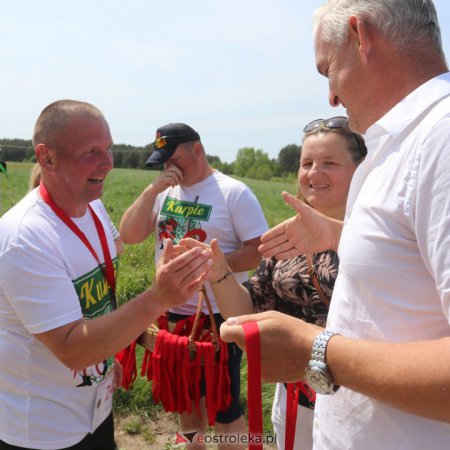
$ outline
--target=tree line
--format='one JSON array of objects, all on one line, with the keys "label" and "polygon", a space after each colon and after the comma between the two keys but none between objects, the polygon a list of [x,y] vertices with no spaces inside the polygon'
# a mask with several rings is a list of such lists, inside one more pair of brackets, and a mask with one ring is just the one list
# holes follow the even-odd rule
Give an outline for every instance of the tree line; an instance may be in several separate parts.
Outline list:
[{"label": "tree line", "polygon": [[[269,180],[277,178],[295,177],[298,170],[301,147],[295,144],[290,144],[281,149],[277,158],[269,158],[268,154],[262,150],[251,147],[245,147],[238,150],[236,160],[230,163],[221,161],[220,157],[212,155],[206,155],[211,166],[226,174],[262,180]],[[136,168],[141,169],[145,168],[145,163],[152,150],[151,144],[142,147],[125,144],[113,144],[112,149],[115,167],[126,168]],[[15,139],[0,139],[0,160],[4,161],[25,162],[35,162],[34,150],[31,140]],[[162,168],[155,166],[154,171]]]}]

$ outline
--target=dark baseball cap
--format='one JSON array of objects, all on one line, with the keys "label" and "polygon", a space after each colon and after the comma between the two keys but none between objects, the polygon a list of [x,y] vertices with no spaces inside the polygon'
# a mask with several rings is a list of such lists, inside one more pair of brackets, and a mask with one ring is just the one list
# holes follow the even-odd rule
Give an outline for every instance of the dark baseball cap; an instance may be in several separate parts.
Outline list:
[{"label": "dark baseball cap", "polygon": [[176,150],[179,144],[194,141],[200,140],[199,134],[191,127],[183,123],[170,123],[159,128],[156,133],[155,141],[152,143],[153,151],[145,164],[147,166],[159,165],[165,163],[173,154]]}]

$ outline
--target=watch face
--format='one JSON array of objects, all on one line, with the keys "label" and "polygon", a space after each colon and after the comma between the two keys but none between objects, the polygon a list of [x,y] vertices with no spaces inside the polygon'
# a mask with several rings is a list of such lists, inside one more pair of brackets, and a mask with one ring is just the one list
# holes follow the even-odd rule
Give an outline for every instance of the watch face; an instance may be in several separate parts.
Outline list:
[{"label": "watch face", "polygon": [[310,387],[314,389],[316,393],[323,394],[329,394],[333,392],[333,385],[330,381],[325,371],[318,367],[308,367],[305,372],[305,376],[308,383]]}]

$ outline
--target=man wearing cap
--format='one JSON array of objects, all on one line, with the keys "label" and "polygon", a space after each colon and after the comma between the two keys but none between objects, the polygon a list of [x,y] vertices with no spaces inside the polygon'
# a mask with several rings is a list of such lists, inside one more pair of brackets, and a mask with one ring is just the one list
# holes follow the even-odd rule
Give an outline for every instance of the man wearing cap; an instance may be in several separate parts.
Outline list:
[{"label": "man wearing cap", "polygon": [[[171,123],[161,127],[157,131],[152,153],[145,164],[149,166],[164,164],[164,168],[160,174],[142,193],[123,215],[120,226],[120,234],[125,243],[139,243],[155,231],[155,237],[158,241],[155,247],[155,260],[159,259],[165,239],[168,235],[167,227],[170,223],[170,236],[175,244],[184,237],[192,237],[200,241],[208,243],[214,238],[218,240],[227,257],[230,268],[243,283],[247,278],[247,272],[258,265],[260,258],[257,248],[262,234],[267,230],[267,224],[260,205],[251,190],[243,183],[223,174],[209,165],[199,134],[191,127],[182,123]],[[216,421],[215,430],[217,434],[234,434],[245,431],[245,425],[239,400],[241,350],[234,346],[229,348],[231,387],[233,402],[227,412],[219,412]],[[193,296],[190,300],[178,307],[169,311],[169,321],[176,321],[195,314],[197,303],[197,296]],[[181,428],[183,432],[205,430],[205,424],[194,414],[181,414]],[[223,320],[220,315],[210,286],[206,285],[206,289],[218,324]],[[228,447],[218,445],[222,450]],[[215,283],[221,280],[210,280]]]}]

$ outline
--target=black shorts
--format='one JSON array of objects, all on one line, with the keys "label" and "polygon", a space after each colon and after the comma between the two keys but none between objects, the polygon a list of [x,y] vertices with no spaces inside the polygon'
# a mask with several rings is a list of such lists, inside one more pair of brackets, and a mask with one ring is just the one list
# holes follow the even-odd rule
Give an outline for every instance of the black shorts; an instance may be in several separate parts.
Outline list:
[{"label": "black shorts", "polygon": [[[111,413],[97,429],[91,434],[87,434],[83,440],[73,446],[64,448],[66,450],[116,450],[116,445],[114,441],[114,427],[113,414]],[[32,450],[23,447],[19,447],[8,444],[0,440],[0,450]]]},{"label": "black shorts", "polygon": [[[240,371],[242,354],[242,350],[234,343],[228,343],[228,368],[230,379],[230,392],[232,399],[231,403],[228,409],[224,411],[219,411],[216,416],[216,422],[226,424],[230,423],[242,416],[243,412],[239,399],[240,397]],[[184,319],[189,316],[168,312],[168,320],[171,322],[176,322]],[[218,313],[213,315],[218,329],[224,321],[223,317]],[[202,382],[202,395],[205,395],[205,389],[204,382]]]}]

